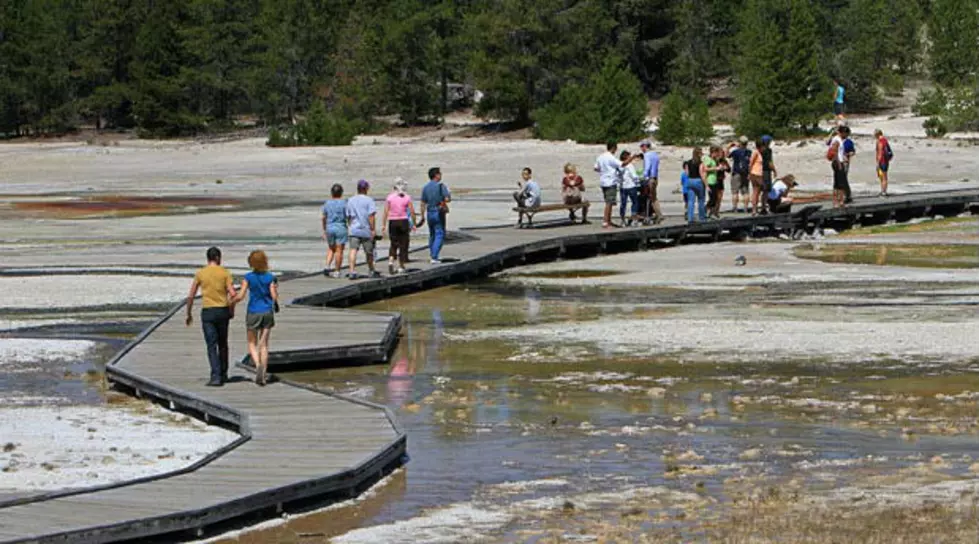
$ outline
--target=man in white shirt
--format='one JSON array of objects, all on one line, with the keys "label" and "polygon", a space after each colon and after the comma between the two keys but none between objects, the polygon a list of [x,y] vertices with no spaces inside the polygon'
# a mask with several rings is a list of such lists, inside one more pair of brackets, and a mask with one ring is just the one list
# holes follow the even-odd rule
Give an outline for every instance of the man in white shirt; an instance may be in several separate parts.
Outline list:
[{"label": "man in white shirt", "polygon": [[843,127],[839,127],[836,134],[830,141],[830,150],[828,158],[830,158],[833,176],[834,207],[841,207],[845,206],[845,200],[849,187],[846,161],[847,161],[844,148],[844,132]]},{"label": "man in white shirt", "polygon": [[622,166],[621,162],[616,158],[615,154],[617,150],[617,143],[612,141],[607,144],[607,151],[598,157],[595,164],[594,169],[600,176],[599,182],[604,198],[605,204],[602,228],[609,228],[611,225],[612,211],[617,202],[617,197],[619,190],[619,181],[621,176]]}]

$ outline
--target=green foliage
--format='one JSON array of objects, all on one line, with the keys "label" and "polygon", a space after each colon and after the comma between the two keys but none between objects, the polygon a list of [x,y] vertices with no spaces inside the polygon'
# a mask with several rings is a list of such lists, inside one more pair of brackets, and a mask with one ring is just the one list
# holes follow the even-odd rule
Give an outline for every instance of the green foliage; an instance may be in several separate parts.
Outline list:
[{"label": "green foliage", "polygon": [[933,116],[935,117],[930,117],[923,122],[923,127],[926,131],[926,135],[931,138],[941,138],[949,131],[947,126],[941,117]]},{"label": "green foliage", "polygon": [[704,98],[695,95],[678,92],[672,92],[665,97],[658,122],[657,138],[662,142],[668,145],[702,145],[706,143],[714,136],[714,132],[707,102]]},{"label": "green foliage", "polygon": [[550,140],[562,140],[569,139],[584,143],[603,143],[610,140],[622,141],[634,138],[642,134],[647,110],[647,102],[639,80],[620,62],[609,60],[601,70],[581,85],[573,84],[565,86],[549,104],[535,112],[538,137]]},{"label": "green foliage", "polygon": [[481,0],[467,16],[465,34],[470,37],[470,57],[469,68],[477,88],[485,94],[477,109],[480,114],[514,120],[518,123],[529,124],[532,112],[548,103],[566,83],[583,80],[602,67],[610,48],[607,39],[616,24],[604,8],[604,3],[596,0],[584,0],[570,10],[564,0]]},{"label": "green foliage", "polygon": [[813,130],[822,112],[828,109],[828,87],[825,74],[820,65],[821,49],[819,31],[811,3],[806,0],[748,0],[741,16],[738,41],[743,51],[737,64],[738,100],[741,108],[738,129],[740,133],[753,137],[761,135]]},{"label": "green foliage", "polygon": [[930,55],[930,68],[933,79],[941,85],[952,86],[963,83],[979,71],[979,10],[979,0],[933,0],[931,10],[931,17],[929,21]]},{"label": "green foliage", "polygon": [[294,125],[282,130],[276,129],[270,130],[267,145],[271,147],[316,146],[341,146],[350,145],[354,139],[361,131],[363,127],[359,121],[336,111],[328,111],[322,101],[318,101],[313,104],[305,119]]},{"label": "green foliage", "polygon": [[948,88],[939,87],[934,90],[922,92],[913,108],[913,112],[917,115],[929,117],[923,124],[929,137],[943,137],[947,132],[979,130],[979,99],[975,85],[964,85]]},{"label": "green foliage", "polygon": [[852,0],[846,8],[836,12],[842,29],[841,42],[831,44],[831,50],[836,52],[832,57],[832,73],[845,84],[848,108],[852,111],[866,110],[880,103],[880,90],[894,91],[903,87],[903,74],[912,71],[918,62],[922,46],[921,38],[922,18],[920,8],[916,3],[905,0]]}]

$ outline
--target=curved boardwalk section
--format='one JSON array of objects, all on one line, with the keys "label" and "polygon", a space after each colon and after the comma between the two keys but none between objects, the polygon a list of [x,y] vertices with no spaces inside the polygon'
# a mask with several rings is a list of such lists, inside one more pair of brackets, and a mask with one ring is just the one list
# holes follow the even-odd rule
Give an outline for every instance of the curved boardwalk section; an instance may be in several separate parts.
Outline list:
[{"label": "curved boardwalk section", "polygon": [[[407,440],[389,412],[382,407],[333,396],[280,382],[260,389],[241,374],[223,388],[204,387],[207,372],[199,324],[186,328],[181,310],[161,323],[107,369],[110,379],[141,396],[150,396],[213,422],[236,428],[248,440],[190,472],[132,484],[0,508],[0,541],[27,542],[106,542],[167,535],[166,541],[202,535],[205,529],[239,524],[272,515],[305,501],[352,497],[401,464]],[[397,331],[399,317],[315,308],[291,307],[281,312],[274,334],[280,360],[294,355],[299,360],[328,360],[335,357],[383,358]],[[243,333],[234,330],[232,351],[239,359]],[[231,322],[242,327],[240,318]]]},{"label": "curved boardwalk section", "polygon": [[[169,541],[261,518],[298,505],[321,504],[324,499],[354,495],[403,462],[407,440],[389,411],[382,407],[318,392],[282,381],[260,390],[241,374],[238,381],[217,389],[203,386],[207,371],[199,326],[186,328],[179,313],[166,317],[130,345],[108,368],[109,379],[141,396],[151,396],[173,407],[237,429],[243,437],[236,445],[182,472],[105,488],[37,498],[20,504],[0,504],[0,541],[29,542],[106,542],[164,535]],[[282,298],[294,302],[279,314],[273,336],[272,366],[283,367],[386,360],[397,339],[400,316],[332,309],[474,278],[523,263],[642,249],[661,243],[738,238],[759,233],[801,233],[827,227],[839,229],[932,215],[954,215],[969,210],[979,214],[979,189],[865,200],[846,209],[832,210],[809,205],[790,215],[736,217],[690,226],[675,220],[661,226],[605,230],[581,225],[517,230],[506,228],[484,230],[445,250],[453,262],[433,267],[419,264],[410,274],[356,282],[328,279],[316,274],[282,283]],[[241,359],[241,319],[234,321],[233,358]]]}]

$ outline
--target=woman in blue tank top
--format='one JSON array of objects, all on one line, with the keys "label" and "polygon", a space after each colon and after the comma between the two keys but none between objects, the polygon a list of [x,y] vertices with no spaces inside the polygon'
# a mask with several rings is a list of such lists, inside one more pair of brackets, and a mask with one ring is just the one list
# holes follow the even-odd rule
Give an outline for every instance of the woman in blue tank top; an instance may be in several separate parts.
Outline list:
[{"label": "woman in blue tank top", "polygon": [[241,301],[246,293],[250,295],[247,309],[246,322],[249,355],[256,370],[256,383],[261,386],[265,386],[268,361],[270,332],[274,325],[274,315],[278,305],[277,278],[268,271],[268,260],[266,254],[259,249],[250,253],[247,261],[253,270],[245,275],[235,302]]}]

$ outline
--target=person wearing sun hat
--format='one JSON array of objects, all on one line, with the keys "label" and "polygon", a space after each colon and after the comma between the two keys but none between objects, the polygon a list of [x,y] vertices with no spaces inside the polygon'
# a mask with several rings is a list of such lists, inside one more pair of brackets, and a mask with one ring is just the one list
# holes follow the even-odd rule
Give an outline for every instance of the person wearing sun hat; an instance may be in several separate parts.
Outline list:
[{"label": "person wearing sun hat", "polygon": [[362,179],[357,182],[357,195],[348,200],[346,210],[350,246],[348,279],[354,279],[358,277],[355,271],[357,251],[363,247],[369,270],[369,277],[374,278],[381,276],[375,269],[374,256],[375,251],[376,219],[377,208],[373,199],[367,195],[370,185],[368,181]]}]

